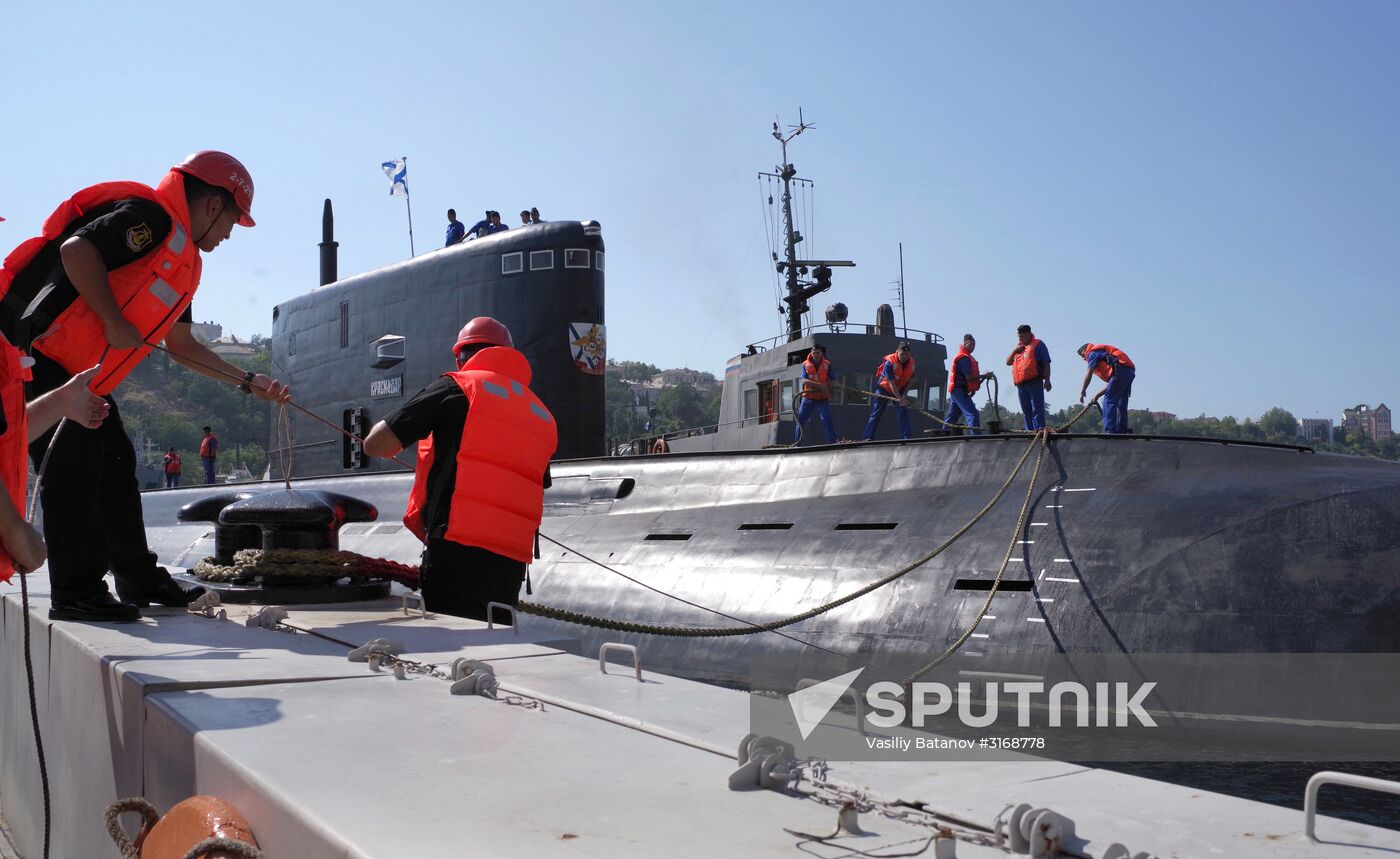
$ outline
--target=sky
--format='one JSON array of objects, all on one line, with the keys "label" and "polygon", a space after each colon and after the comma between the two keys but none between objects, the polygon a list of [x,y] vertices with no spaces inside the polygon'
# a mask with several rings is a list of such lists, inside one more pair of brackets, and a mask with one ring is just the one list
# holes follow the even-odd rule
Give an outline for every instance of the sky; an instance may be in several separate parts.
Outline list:
[{"label": "sky", "polygon": [[873,321],[876,305],[893,301],[902,242],[908,325],[955,341],[973,332],[983,365],[1000,366],[1024,321],[1049,345],[1056,370],[1052,409],[1071,403],[1084,372],[1073,351],[1082,341],[1110,342],[1138,364],[1132,406],[1187,415],[1255,417],[1278,405],[1301,417],[1334,417],[1357,403],[1400,405],[1397,333],[1400,269],[1400,4],[1387,2],[1053,3],[559,3],[248,3],[233,4],[24,4],[6,11],[9,39],[0,67],[7,132],[0,141],[0,246],[17,246],[71,192],[100,180],[133,179],[151,183],[189,152],[210,147],[235,153],[254,174],[256,222],[207,256],[194,315],[241,337],[270,333],[272,306],[317,285],[321,200],[333,199],[342,277],[394,263],[410,254],[405,201],[391,196],[380,162],[406,155],[417,251],[441,247],[449,206],[469,224],[490,207],[515,224],[519,209],[537,206],[545,219],[599,220],[607,248],[608,356],[720,372],[731,355],[782,330],[759,174],[781,160],[771,123],[813,123],[788,149],[799,175],[815,181],[810,217],[803,207],[804,255],[855,261],[813,305],[844,301],[854,322]]}]

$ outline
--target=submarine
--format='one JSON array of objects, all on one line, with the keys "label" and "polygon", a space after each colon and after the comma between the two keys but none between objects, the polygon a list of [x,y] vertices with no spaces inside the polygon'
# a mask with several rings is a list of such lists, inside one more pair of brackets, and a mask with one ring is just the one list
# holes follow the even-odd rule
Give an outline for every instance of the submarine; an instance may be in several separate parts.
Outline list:
[{"label": "submarine", "polygon": [[[342,280],[337,278],[329,200],[323,213],[322,284],[273,308],[274,372],[295,390],[302,407],[339,423],[339,429],[292,414],[291,438],[273,436],[269,471],[299,491],[329,491],[361,499],[384,513],[382,521],[340,524],[338,548],[412,565],[422,546],[398,521],[413,478],[401,463],[364,456],[357,437],[452,365],[448,345],[464,319],[486,314],[505,322],[535,371],[533,388],[557,418],[560,435],[540,536],[519,623],[580,641],[585,654],[608,642],[631,642],[655,670],[725,685],[752,686],[755,661],[776,662],[805,677],[820,677],[846,657],[905,679],[952,651],[961,670],[1023,664],[1028,657],[1074,654],[1394,654],[1400,645],[1400,464],[1315,452],[1310,447],[1212,439],[1066,431],[1034,436],[1010,431],[900,439],[890,414],[870,443],[794,445],[793,401],[803,357],[820,342],[834,365],[854,371],[831,402],[839,434],[854,439],[865,423],[874,368],[900,342],[910,343],[918,368],[910,393],[913,407],[936,414],[946,406],[947,350],[939,334],[896,325],[886,306],[869,322],[852,322],[839,304],[811,325],[809,301],[830,287],[830,270],[849,261],[801,259],[788,212],[785,258],[778,263],[788,283],[786,335],[746,346],[725,368],[719,423],[668,437],[669,453],[646,454],[648,438],[620,445],[605,438],[603,376],[606,363],[603,226],[595,221],[557,221],[499,233]],[[164,563],[184,568],[213,548],[213,532],[197,521],[170,525],[197,490],[144,493],[152,547]],[[1324,701],[1297,711],[1299,724],[1326,716]],[[784,145],[781,181],[794,178]]]}]

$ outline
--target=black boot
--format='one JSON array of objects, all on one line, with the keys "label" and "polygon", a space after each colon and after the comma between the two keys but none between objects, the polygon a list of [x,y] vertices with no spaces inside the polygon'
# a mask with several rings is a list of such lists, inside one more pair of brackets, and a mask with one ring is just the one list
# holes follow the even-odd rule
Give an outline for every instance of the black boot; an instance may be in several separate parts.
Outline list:
[{"label": "black boot", "polygon": [[140,620],[140,613],[137,607],[117,600],[109,593],[105,592],[98,596],[82,600],[54,602],[49,610],[49,619],[56,620],[86,621],[95,622],[134,622]]},{"label": "black boot", "polygon": [[183,608],[203,594],[206,589],[201,586],[195,586],[188,589],[183,588],[172,578],[166,578],[164,582],[155,588],[140,588],[129,585],[118,578],[116,585],[117,596],[123,601],[138,607],[145,607],[153,603],[164,606]]}]

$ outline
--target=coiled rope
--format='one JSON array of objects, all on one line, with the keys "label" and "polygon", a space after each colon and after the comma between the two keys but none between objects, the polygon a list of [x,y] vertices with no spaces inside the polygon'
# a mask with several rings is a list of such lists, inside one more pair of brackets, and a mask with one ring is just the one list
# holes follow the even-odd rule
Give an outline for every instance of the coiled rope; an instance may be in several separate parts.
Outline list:
[{"label": "coiled rope", "polygon": [[[158,822],[160,815],[149,801],[140,796],[115,800],[105,811],[104,820],[109,835],[120,851],[122,859],[140,859],[140,848],[128,837],[119,820],[121,814],[135,812],[142,814],[142,830],[147,831]],[[266,859],[265,854],[257,847],[242,841],[211,837],[203,840],[192,847],[184,854],[183,859],[198,859],[215,851],[221,851],[243,859]]]},{"label": "coiled rope", "polygon": [[334,580],[347,577],[352,579],[387,578],[417,589],[419,578],[418,567],[347,551],[324,549],[244,549],[235,553],[233,565],[218,565],[212,557],[203,558],[194,568],[195,575],[203,581],[230,583],[250,583],[260,577]]}]

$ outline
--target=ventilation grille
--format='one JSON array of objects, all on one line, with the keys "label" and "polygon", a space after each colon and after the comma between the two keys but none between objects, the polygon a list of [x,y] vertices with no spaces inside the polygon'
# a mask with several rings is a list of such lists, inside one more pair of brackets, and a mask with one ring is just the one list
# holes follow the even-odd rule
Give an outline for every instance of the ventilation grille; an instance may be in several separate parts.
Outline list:
[{"label": "ventilation grille", "polygon": [[838,523],[833,529],[837,531],[884,531],[893,530],[898,527],[898,523]]},{"label": "ventilation grille", "polygon": [[646,541],[686,541],[690,539],[692,535],[688,533],[658,533],[654,534],[647,534]]},{"label": "ventilation grille", "polygon": [[350,306],[349,301],[342,301],[339,305],[340,322],[339,333],[339,342],[340,348],[348,348],[350,340]]},{"label": "ventilation grille", "polygon": [[793,527],[792,523],[743,523],[737,529],[741,531],[787,530]]}]

